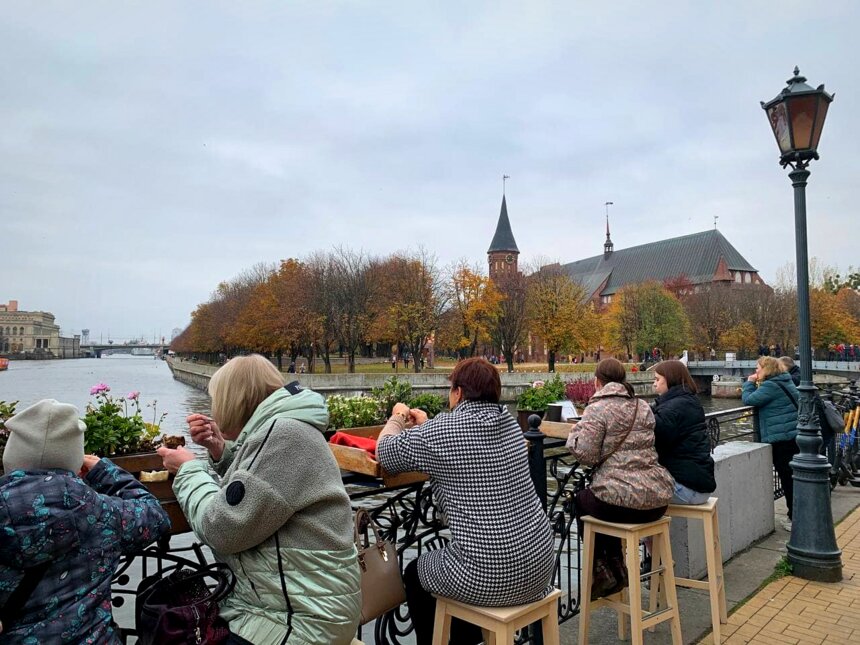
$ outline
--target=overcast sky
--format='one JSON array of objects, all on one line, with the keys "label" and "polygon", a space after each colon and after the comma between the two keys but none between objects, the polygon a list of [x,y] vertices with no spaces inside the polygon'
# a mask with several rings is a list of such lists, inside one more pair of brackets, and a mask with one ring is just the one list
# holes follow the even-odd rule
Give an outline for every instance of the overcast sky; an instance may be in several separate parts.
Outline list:
[{"label": "overcast sky", "polygon": [[842,268],[858,264],[858,162],[860,135],[860,5],[854,0],[818,2],[522,2],[9,2],[0,9],[0,301],[18,299],[22,309],[52,311],[66,334],[89,328],[93,337],[168,336],[218,284],[252,265],[344,245],[378,254],[425,245],[443,265],[463,257],[484,264],[499,212],[502,173],[508,174],[507,201],[522,264],[538,256],[567,262],[602,252],[605,201],[614,201],[610,216],[615,249],[712,228],[717,215],[719,229],[769,282],[794,255],[793,193],[759,101],[774,98],[797,64],[812,84],[836,92],[808,187],[810,255]]}]

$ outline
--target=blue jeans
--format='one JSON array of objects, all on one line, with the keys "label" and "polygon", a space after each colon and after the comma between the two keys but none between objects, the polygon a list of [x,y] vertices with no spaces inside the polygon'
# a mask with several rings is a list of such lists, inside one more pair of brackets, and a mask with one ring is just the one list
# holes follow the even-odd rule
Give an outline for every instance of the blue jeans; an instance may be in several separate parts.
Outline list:
[{"label": "blue jeans", "polygon": [[677,482],[674,483],[675,493],[670,503],[676,504],[689,505],[696,505],[706,503],[710,497],[710,493],[700,493],[691,489]]}]

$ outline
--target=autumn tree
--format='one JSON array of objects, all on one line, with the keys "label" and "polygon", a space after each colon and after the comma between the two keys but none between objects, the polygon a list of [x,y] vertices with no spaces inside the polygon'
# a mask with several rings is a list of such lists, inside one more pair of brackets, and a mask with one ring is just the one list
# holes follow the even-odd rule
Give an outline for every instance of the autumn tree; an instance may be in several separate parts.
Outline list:
[{"label": "autumn tree", "polygon": [[554,372],[556,353],[577,353],[599,344],[600,335],[597,315],[583,287],[562,270],[559,265],[550,265],[542,268],[529,276],[527,303],[530,331],[541,339],[547,351],[548,371]]},{"label": "autumn tree", "polygon": [[506,272],[495,278],[494,282],[500,297],[496,312],[489,327],[489,334],[494,345],[499,348],[505,358],[509,372],[513,372],[515,353],[526,340],[528,331],[527,280],[520,272]]},{"label": "autumn tree", "polygon": [[355,358],[361,346],[366,342],[378,311],[374,301],[380,295],[377,283],[374,279],[377,260],[362,253],[339,247],[332,253],[331,270],[329,283],[334,311],[332,311],[335,332],[342,349],[347,355],[349,373],[355,373]]},{"label": "autumn tree", "polygon": [[693,344],[702,352],[712,348],[716,351],[720,348],[720,339],[723,334],[740,321],[735,314],[735,308],[730,304],[733,296],[731,286],[727,284],[713,283],[699,286],[699,289],[690,294],[683,296],[683,303],[691,328]]},{"label": "autumn tree", "polygon": [[751,351],[755,349],[758,343],[755,326],[748,321],[742,321],[728,330],[721,335],[720,340],[721,346],[726,348],[735,350],[743,354]]},{"label": "autumn tree", "polygon": [[413,368],[416,373],[421,371],[421,357],[425,347],[439,324],[439,320],[447,302],[444,285],[434,257],[421,248],[416,257],[408,257],[404,254],[394,255],[380,262],[375,269],[380,288],[381,311],[377,319],[377,326],[384,337],[397,343],[413,356]]},{"label": "autumn tree", "polygon": [[478,269],[470,267],[462,261],[452,268],[451,275],[446,287],[446,296],[452,311],[441,331],[452,334],[451,338],[443,337],[442,342],[455,348],[461,358],[474,356],[479,342],[490,340],[489,332],[494,320],[501,296],[491,280],[487,277],[480,274]]},{"label": "autumn tree", "polygon": [[323,360],[325,373],[332,373],[331,354],[337,341],[337,332],[336,323],[338,319],[338,309],[335,290],[333,285],[336,265],[332,254],[316,252],[306,262],[308,277],[309,305],[312,318],[313,340],[313,350],[311,354],[310,367],[313,367],[313,359],[315,355],[321,356]]}]

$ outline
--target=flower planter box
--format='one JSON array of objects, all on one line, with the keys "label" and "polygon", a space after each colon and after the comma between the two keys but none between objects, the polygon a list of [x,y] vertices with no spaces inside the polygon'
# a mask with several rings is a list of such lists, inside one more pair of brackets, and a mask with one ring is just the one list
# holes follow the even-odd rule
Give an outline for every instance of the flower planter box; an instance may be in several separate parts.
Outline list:
[{"label": "flower planter box", "polygon": [[[381,466],[379,462],[375,460],[363,449],[332,444],[328,444],[339,466],[343,470],[367,475],[381,479],[385,487],[393,487],[428,480],[428,475],[420,472],[410,472],[395,474],[389,474]],[[383,428],[383,425],[344,429],[338,431],[355,436],[376,439]]]},{"label": "flower planter box", "polygon": [[[141,482],[156,498],[171,520],[171,535],[175,535],[189,532],[191,529],[178,503],[172,490],[174,475],[170,474],[167,481],[151,482]],[[138,480],[141,471],[164,470],[162,458],[156,452],[148,452],[108,457],[114,464],[132,474]]]}]

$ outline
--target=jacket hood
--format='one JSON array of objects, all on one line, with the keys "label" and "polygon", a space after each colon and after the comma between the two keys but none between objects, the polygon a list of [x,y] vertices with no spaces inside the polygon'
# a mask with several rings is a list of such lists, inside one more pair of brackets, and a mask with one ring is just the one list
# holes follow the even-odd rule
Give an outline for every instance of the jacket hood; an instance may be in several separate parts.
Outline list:
[{"label": "jacket hood", "polygon": [[242,430],[237,441],[242,441],[262,427],[266,426],[276,419],[288,418],[305,422],[323,432],[328,428],[329,416],[327,407],[323,396],[311,390],[301,390],[293,394],[285,388],[279,388],[260,404]]},{"label": "jacket hood", "polygon": [[622,397],[630,398],[630,396],[623,384],[619,383],[609,383],[605,385],[592,396],[592,401],[602,398],[617,397],[621,396]]},{"label": "jacket hood", "polygon": [[79,510],[68,491],[69,486],[84,485],[72,472],[61,470],[36,470],[30,471],[16,470],[0,479],[0,525],[4,534],[0,542],[0,564],[19,569],[59,558],[71,550],[78,548],[80,541],[77,525]]}]

